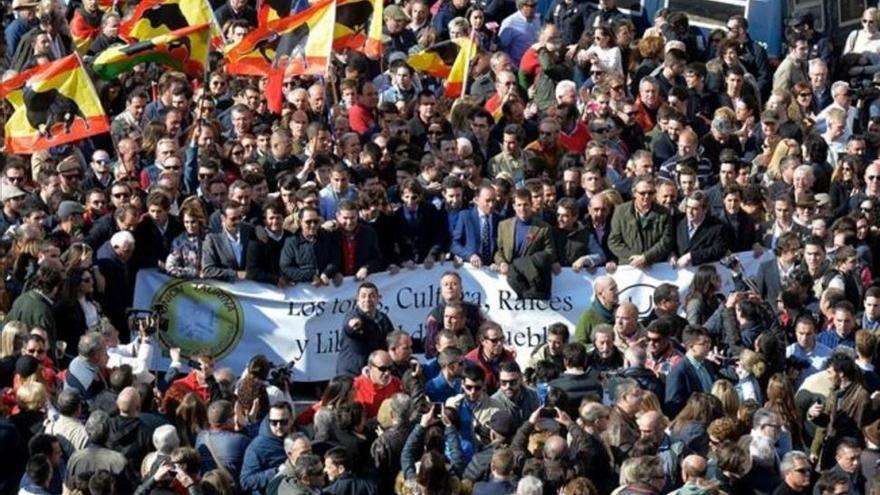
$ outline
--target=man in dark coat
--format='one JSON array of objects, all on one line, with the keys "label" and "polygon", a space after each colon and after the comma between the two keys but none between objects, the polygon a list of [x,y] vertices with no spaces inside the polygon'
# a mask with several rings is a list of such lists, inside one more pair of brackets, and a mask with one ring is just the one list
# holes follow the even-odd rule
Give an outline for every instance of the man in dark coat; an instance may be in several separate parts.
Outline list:
[{"label": "man in dark coat", "polygon": [[126,231],[119,231],[97,251],[97,266],[106,281],[106,287],[114,289],[105,291],[102,303],[105,314],[119,332],[120,342],[129,342],[130,335],[125,312],[132,304],[134,294],[135,276],[135,271],[130,264],[135,248],[135,241],[133,235]]},{"label": "man in dark coat", "polygon": [[325,455],[325,472],[330,482],[322,493],[328,495],[376,495],[378,492],[376,484],[371,480],[359,477],[354,472],[351,468],[353,461],[342,447],[336,447],[329,450]]},{"label": "man in dark coat", "polygon": [[360,285],[357,292],[356,306],[345,316],[342,331],[340,335],[340,349],[336,364],[336,375],[344,375],[357,376],[361,374],[363,367],[367,364],[370,353],[385,347],[386,338],[394,329],[393,324],[385,313],[378,310],[379,294],[378,288],[370,282],[365,282]]},{"label": "man in dark coat", "polygon": [[321,220],[317,208],[308,206],[300,209],[298,213],[300,227],[296,234],[289,237],[285,242],[280,255],[280,269],[283,276],[293,283],[303,282],[324,285],[341,283],[342,277],[339,271],[341,262],[338,238],[334,235],[319,228]]},{"label": "man in dark coat", "polygon": [[47,263],[40,266],[31,282],[33,288],[20,296],[15,300],[7,316],[6,321],[20,321],[31,327],[39,327],[45,329],[49,336],[49,343],[50,349],[54,349],[56,337],[56,327],[53,309],[54,299],[61,287],[62,281],[62,273],[60,269],[60,265],[56,266]]},{"label": "man in dark coat", "polygon": [[633,188],[634,200],[623,204],[616,208],[612,217],[608,246],[621,264],[628,264],[640,269],[645,268],[654,263],[667,259],[674,246],[674,233],[668,213],[653,200],[656,193],[655,180],[649,177],[641,177],[635,180]]},{"label": "man in dark coat", "polygon": [[138,416],[140,411],[140,397],[135,387],[127,387],[120,392],[116,401],[119,412],[119,416],[114,416],[110,422],[110,430],[109,447],[125,455],[131,469],[138,473],[143,459],[149,451],[153,450],[152,435],[152,429],[142,422]]},{"label": "man in dark coat", "polygon": [[254,281],[283,287],[287,286],[287,281],[282,279],[280,264],[281,253],[288,239],[293,235],[283,228],[285,213],[283,204],[279,202],[269,202],[263,207],[264,217],[264,229],[266,237],[265,241],[259,240],[249,243],[246,264],[247,279]]},{"label": "man in dark coat", "polygon": [[679,221],[675,233],[675,245],[672,258],[672,264],[680,268],[695,266],[718,261],[728,252],[728,242],[729,235],[724,224],[709,214],[709,205],[706,193],[700,189],[691,193],[686,200],[686,216]]},{"label": "man in dark coat", "polygon": [[664,411],[669,417],[673,417],[679,413],[691,395],[697,392],[709,393],[716,375],[714,367],[710,367],[710,357],[712,341],[707,331],[701,327],[690,327],[684,331],[683,344],[687,350],[685,358],[676,365],[672,367],[667,376],[664,406]]},{"label": "man in dark coat", "polygon": [[354,202],[347,200],[341,200],[337,206],[336,220],[338,227],[336,231],[341,253],[341,259],[340,272],[345,276],[354,276],[359,281],[364,280],[368,275],[383,270],[385,266],[375,230],[365,223],[358,220],[358,209]]},{"label": "man in dark coat", "polygon": [[161,192],[153,192],[147,198],[147,214],[135,228],[134,233],[137,248],[134,257],[135,266],[139,268],[155,268],[167,259],[172,241],[183,232],[182,223],[175,217],[168,214],[171,204],[169,197]]},{"label": "man in dark coat", "polygon": [[424,199],[424,190],[417,180],[411,179],[403,183],[401,189],[401,197],[403,205],[395,214],[398,226],[398,233],[400,248],[400,253],[398,263],[429,263],[440,259],[442,253],[448,251],[449,243],[448,229],[439,228],[442,224],[442,219],[438,210]]}]

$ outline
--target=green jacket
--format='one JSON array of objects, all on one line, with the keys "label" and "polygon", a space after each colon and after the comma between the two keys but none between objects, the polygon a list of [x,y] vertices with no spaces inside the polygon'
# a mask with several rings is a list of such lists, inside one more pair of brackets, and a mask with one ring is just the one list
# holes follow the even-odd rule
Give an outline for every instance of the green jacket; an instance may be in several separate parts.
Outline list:
[{"label": "green jacket", "polygon": [[21,295],[13,304],[6,318],[6,321],[20,321],[31,327],[37,326],[46,330],[49,336],[49,349],[54,349],[56,337],[56,326],[51,302],[44,296],[33,288]]},{"label": "green jacket", "polygon": [[588,352],[593,349],[592,336],[593,328],[601,324],[609,324],[613,323],[613,309],[609,310],[600,305],[595,299],[590,307],[582,313],[576,326],[575,341],[584,344]]},{"label": "green jacket", "polygon": [[649,264],[667,260],[674,246],[674,231],[672,222],[667,212],[661,207],[655,203],[644,218],[640,219],[634,208],[634,203],[630,201],[619,206],[615,209],[612,219],[608,241],[608,247],[617,258],[621,264],[626,264],[631,256],[638,255],[645,255]]}]

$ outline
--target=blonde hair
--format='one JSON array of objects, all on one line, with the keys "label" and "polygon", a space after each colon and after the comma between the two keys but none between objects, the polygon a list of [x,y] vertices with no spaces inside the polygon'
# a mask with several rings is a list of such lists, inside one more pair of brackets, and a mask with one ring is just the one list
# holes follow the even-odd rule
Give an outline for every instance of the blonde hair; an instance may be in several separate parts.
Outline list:
[{"label": "blonde hair", "polygon": [[19,406],[22,410],[35,411],[41,410],[47,404],[49,397],[48,390],[45,385],[37,381],[31,381],[29,380],[20,386],[16,393],[16,398]]},{"label": "blonde hair", "polygon": [[757,353],[749,349],[745,349],[740,353],[739,358],[740,366],[751,373],[756,378],[760,378],[766,371],[766,365],[764,362],[762,357]]},{"label": "blonde hair", "polygon": [[0,357],[6,357],[16,354],[16,339],[24,339],[27,335],[29,330],[27,325],[21,321],[11,320],[4,325],[0,337]]},{"label": "blonde hair", "polygon": [[639,409],[639,414],[651,411],[660,412],[662,415],[662,409],[660,401],[656,394],[651,391],[642,390],[641,399]]},{"label": "blonde hair", "polygon": [[772,156],[767,166],[766,173],[767,177],[772,180],[782,180],[782,172],[781,165],[784,159],[790,156],[792,149],[796,148],[800,152],[800,144],[795,139],[781,139],[774,149]]},{"label": "blonde hair", "polygon": [[722,406],[722,412],[724,417],[735,418],[739,407],[739,399],[734,386],[730,381],[724,379],[720,379],[715,381],[712,387],[711,392],[712,395],[719,399]]},{"label": "blonde hair", "polygon": [[728,107],[721,107],[716,109],[713,115],[713,119],[716,118],[722,118],[727,120],[731,122],[736,122],[736,115],[734,110]]}]

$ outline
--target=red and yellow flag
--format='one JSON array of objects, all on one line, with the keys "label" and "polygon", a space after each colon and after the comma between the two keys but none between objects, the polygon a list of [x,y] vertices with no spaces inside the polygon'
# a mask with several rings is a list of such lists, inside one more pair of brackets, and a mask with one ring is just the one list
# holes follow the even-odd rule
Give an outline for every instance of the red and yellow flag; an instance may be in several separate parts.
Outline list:
[{"label": "red and yellow flag", "polygon": [[77,8],[69,24],[69,29],[75,49],[79,54],[83,55],[88,52],[91,44],[100,33],[101,29],[100,23],[96,26],[92,26]]},{"label": "red and yellow flag", "polygon": [[459,45],[459,49],[446,81],[445,90],[445,96],[449,98],[456,98],[462,94],[466,89],[464,86],[471,63],[477,53],[477,45],[472,38],[459,38],[454,41]]},{"label": "red and yellow flag", "polygon": [[456,41],[447,40],[435,44],[412,55],[407,59],[407,63],[414,69],[434,77],[444,79],[448,77],[454,64],[458,58],[461,48],[460,44]]},{"label": "red and yellow flag", "polygon": [[208,61],[210,24],[204,23],[199,26],[188,27],[144,41],[123,45],[112,46],[99,54],[92,63],[94,72],[104,79],[112,80],[141,63],[151,62],[167,66],[197,79],[204,75]]},{"label": "red and yellow flag", "polygon": [[108,132],[110,126],[97,94],[78,56],[74,54],[18,74],[0,83],[0,96],[10,102],[14,110],[5,127],[5,152],[26,154]]},{"label": "red and yellow flag", "polygon": [[137,4],[131,14],[120,24],[119,36],[129,41],[144,41],[188,27],[210,23],[212,40],[216,38],[222,39],[222,34],[207,0],[144,0]]},{"label": "red and yellow flag", "polygon": [[257,14],[258,26],[264,26],[269,23],[285,17],[289,15],[291,11],[291,0],[259,0],[258,3]]},{"label": "red and yellow flag", "polygon": [[384,4],[383,0],[338,0],[336,7],[336,27],[335,27],[333,48],[339,50],[350,49],[365,53],[369,58],[378,59],[382,54],[383,49],[382,40],[382,28],[383,22],[382,15]]},{"label": "red and yellow flag", "polygon": [[250,32],[240,41],[227,49],[225,55],[227,72],[231,74],[259,76],[266,75],[281,63],[287,68],[288,73],[308,74],[324,74],[329,64],[328,58],[332,47],[331,39],[335,0],[322,0],[303,11],[269,23]]}]

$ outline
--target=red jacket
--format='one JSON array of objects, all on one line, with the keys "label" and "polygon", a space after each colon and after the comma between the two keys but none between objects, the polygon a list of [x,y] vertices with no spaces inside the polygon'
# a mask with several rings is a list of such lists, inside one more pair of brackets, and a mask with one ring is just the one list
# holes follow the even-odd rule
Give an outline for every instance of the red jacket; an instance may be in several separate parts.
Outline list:
[{"label": "red jacket", "polygon": [[188,388],[199,395],[206,402],[210,401],[210,391],[208,385],[200,385],[198,382],[195,371],[192,371],[184,377],[173,382],[173,384],[180,384]]},{"label": "red jacket", "polygon": [[368,376],[364,375],[360,375],[354,379],[355,397],[355,401],[363,405],[368,418],[376,417],[383,401],[389,398],[394,394],[402,390],[401,380],[396,377],[392,377],[390,382],[385,386],[380,388],[372,382]]},{"label": "red jacket", "polygon": [[503,350],[499,358],[493,362],[486,361],[483,357],[481,351],[480,345],[465,355],[465,359],[478,366],[484,371],[485,377],[485,385],[488,395],[493,393],[499,388],[499,374],[498,367],[503,362],[515,361],[515,354],[513,351],[506,349]]}]

